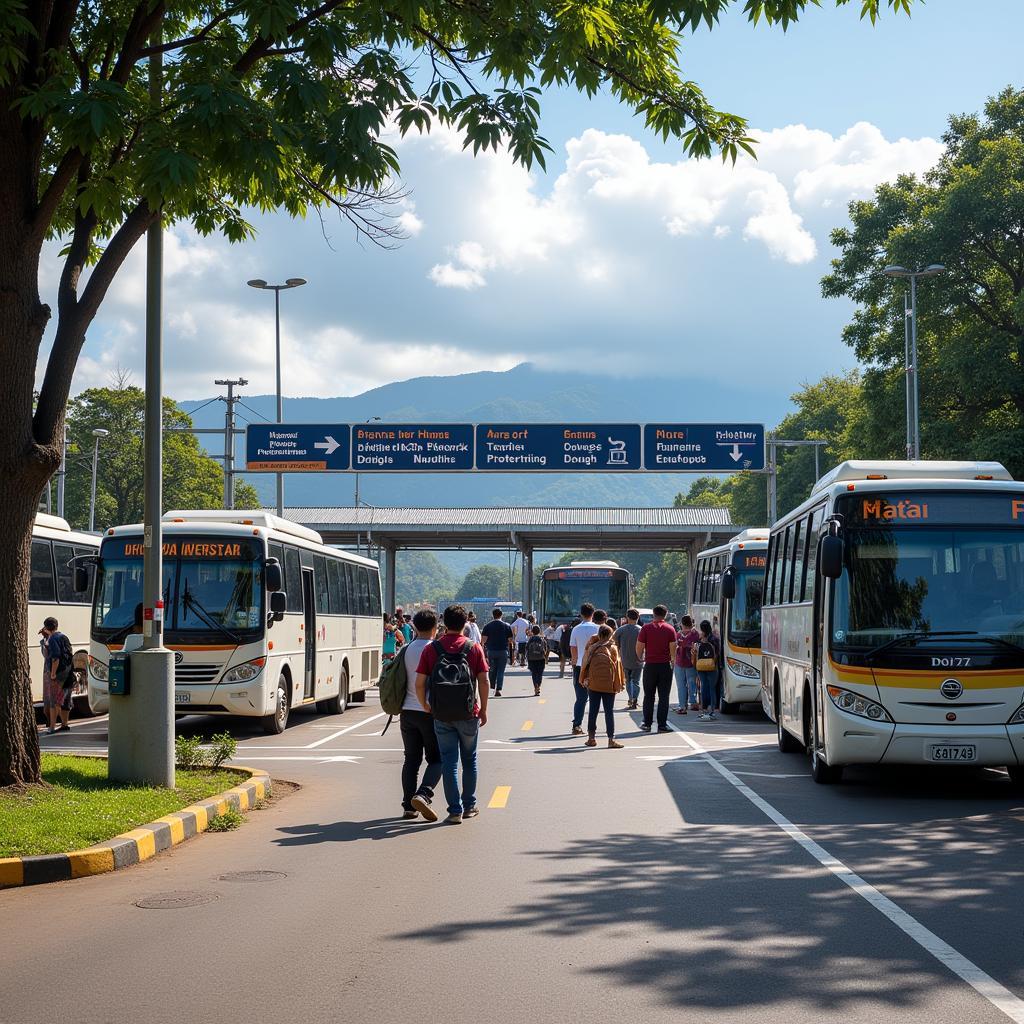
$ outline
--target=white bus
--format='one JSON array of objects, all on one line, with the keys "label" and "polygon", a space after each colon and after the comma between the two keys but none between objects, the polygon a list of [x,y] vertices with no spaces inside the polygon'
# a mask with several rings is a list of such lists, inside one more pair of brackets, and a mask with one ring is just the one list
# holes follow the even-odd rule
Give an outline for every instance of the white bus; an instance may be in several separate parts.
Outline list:
[{"label": "white bus", "polygon": [[723,545],[705,550],[696,559],[691,588],[690,613],[697,626],[703,620],[718,621],[723,652],[721,709],[724,714],[734,714],[742,703],[759,701],[761,696],[761,612],[763,584],[769,533],[768,529],[751,529],[742,532]]},{"label": "white bus", "polygon": [[552,566],[542,572],[540,584],[540,622],[547,623],[553,620],[558,624],[570,622],[578,616],[581,603],[589,602],[597,609],[604,609],[616,625],[632,605],[634,581],[630,572],[611,560],[590,561],[575,561],[567,565]]},{"label": "white bus", "polygon": [[[175,713],[180,714],[259,716],[267,733],[283,732],[292,707],[315,704],[322,713],[342,714],[350,701],[360,701],[379,677],[383,634],[379,568],[371,560],[324,545],[318,533],[264,511],[169,511],[163,520],[164,644],[175,651]],[[94,592],[88,701],[95,712],[108,708],[107,674],[110,652],[122,649],[142,595],[143,531],[138,525],[113,528],[103,537]]]},{"label": "white bus", "polygon": [[52,616],[58,620],[60,629],[70,640],[75,654],[76,683],[73,692],[76,705],[84,706],[86,700],[92,570],[88,567],[86,589],[81,592],[75,591],[72,561],[79,557],[84,562],[99,549],[99,538],[95,535],[73,531],[63,518],[38,512],[33,530],[30,561],[29,601],[27,638],[31,668],[32,700],[39,705],[43,699],[43,661],[38,632],[45,618]]},{"label": "white bus", "polygon": [[966,764],[1007,767],[1015,785],[1024,781],[1024,490],[998,462],[859,462],[845,462],[819,480],[810,498],[771,529],[762,618],[762,698],[765,710],[776,722],[780,750],[809,752],[813,777],[820,783],[837,782],[848,764]]}]

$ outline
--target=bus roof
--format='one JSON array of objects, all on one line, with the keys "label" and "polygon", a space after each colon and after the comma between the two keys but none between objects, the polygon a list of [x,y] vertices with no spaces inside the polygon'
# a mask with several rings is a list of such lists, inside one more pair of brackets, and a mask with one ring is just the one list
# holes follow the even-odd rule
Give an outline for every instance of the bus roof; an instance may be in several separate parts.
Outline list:
[{"label": "bus roof", "polygon": [[766,528],[751,528],[743,531],[732,538],[729,543],[742,545],[757,542],[767,542],[770,537],[770,529]]},{"label": "bus roof", "polygon": [[164,522],[184,521],[211,524],[254,526],[297,537],[319,545],[324,544],[321,535],[313,530],[264,510],[173,510],[164,514],[162,518]]},{"label": "bus roof", "polygon": [[45,513],[38,512],[35,517],[35,525],[53,530],[71,533],[71,528],[68,522],[61,517]]},{"label": "bus roof", "polygon": [[[570,562],[568,567],[585,568],[591,568],[595,567],[606,568],[621,568],[617,562],[610,560],[582,560],[580,561],[574,561]],[[553,566],[549,568],[567,568],[564,566]]]},{"label": "bus roof", "polygon": [[1014,479],[1001,463],[984,461],[915,461],[895,460],[885,461],[849,460],[840,464],[819,479],[812,490],[812,495],[834,484],[849,481],[896,479],[901,480],[984,480],[988,479],[1009,481]]}]

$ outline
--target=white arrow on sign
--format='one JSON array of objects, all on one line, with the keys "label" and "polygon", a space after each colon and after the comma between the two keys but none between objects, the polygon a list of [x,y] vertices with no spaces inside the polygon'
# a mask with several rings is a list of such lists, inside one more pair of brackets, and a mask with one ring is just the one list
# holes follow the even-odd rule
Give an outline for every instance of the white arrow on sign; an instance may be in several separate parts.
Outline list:
[{"label": "white arrow on sign", "polygon": [[340,446],[340,445],[333,437],[328,434],[323,442],[316,442],[314,445],[315,448],[324,450],[326,455],[329,456],[333,454]]},{"label": "white arrow on sign", "polygon": [[743,455],[740,449],[740,444],[736,443],[728,444],[730,443],[717,442],[718,446],[723,447],[731,447],[732,451],[729,453],[731,458],[735,461],[739,462]]}]

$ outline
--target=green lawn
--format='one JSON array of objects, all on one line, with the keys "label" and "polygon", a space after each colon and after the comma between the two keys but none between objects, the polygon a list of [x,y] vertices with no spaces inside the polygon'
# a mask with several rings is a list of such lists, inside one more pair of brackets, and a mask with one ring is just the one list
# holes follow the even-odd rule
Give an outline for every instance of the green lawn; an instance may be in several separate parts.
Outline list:
[{"label": "green lawn", "polygon": [[42,756],[43,775],[50,788],[34,788],[22,794],[0,793],[0,857],[21,856],[68,852],[90,846],[238,785],[242,779],[238,774],[221,770],[176,771],[176,789],[138,787],[110,782],[107,777],[107,762],[101,759],[50,754]]}]

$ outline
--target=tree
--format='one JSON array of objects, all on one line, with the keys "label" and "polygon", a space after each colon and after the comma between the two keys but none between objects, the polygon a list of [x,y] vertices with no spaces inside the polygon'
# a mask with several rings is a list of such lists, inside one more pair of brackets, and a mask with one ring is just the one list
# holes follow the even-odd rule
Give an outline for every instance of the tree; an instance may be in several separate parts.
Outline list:
[{"label": "tree", "polygon": [[500,600],[510,600],[509,589],[509,571],[506,566],[486,564],[476,566],[469,570],[458,588],[455,597],[456,601],[469,600],[476,597],[496,598]]},{"label": "tree", "polygon": [[396,563],[396,598],[399,605],[408,606],[423,601],[437,604],[439,598],[446,598],[454,591],[455,583],[447,569],[433,552],[419,551],[403,551],[398,556]]},{"label": "tree", "polygon": [[832,241],[841,251],[821,285],[825,295],[850,297],[859,305],[843,336],[863,364],[864,410],[860,435],[866,454],[890,457],[904,453],[904,287],[880,273],[888,263],[910,267],[942,263],[946,273],[920,282],[918,289],[919,363],[922,456],[944,458],[998,458],[1018,477],[1024,470],[1024,90],[1008,88],[986,103],[983,115],[962,115],[949,118],[943,157],[921,180],[907,174],[877,188],[873,200],[850,204],[851,226],[832,231]]},{"label": "tree", "polygon": [[688,606],[688,555],[682,551],[669,551],[662,555],[659,560],[648,568],[639,581],[636,600],[640,607],[652,607],[659,603],[665,604],[671,611],[680,611]]},{"label": "tree", "polygon": [[[59,463],[67,398],[84,337],[125,258],[151,225],[182,221],[240,242],[251,234],[245,208],[284,209],[291,215],[336,209],[362,233],[386,245],[395,232],[384,201],[396,198],[397,155],[382,136],[386,125],[425,131],[438,122],[451,125],[475,151],[505,144],[516,161],[542,164],[548,145],[539,132],[539,86],[573,87],[590,94],[605,87],[644,118],[647,125],[697,157],[719,150],[726,159],[752,149],[743,118],[717,110],[677,66],[679,35],[704,20],[711,27],[734,0],[612,0],[546,5],[535,0],[465,3],[460,0],[84,0],[4,0],[0,20],[0,254],[0,506],[12,542],[0,551],[0,786],[41,780],[24,642],[30,530],[38,496]],[[56,292],[56,323],[37,401],[32,401],[39,351],[52,311],[39,298],[40,253],[47,239],[60,241],[63,262]],[[785,27],[801,15],[810,0],[749,0],[748,17]],[[909,10],[910,0],[862,0],[863,12],[874,20],[881,7]],[[148,58],[167,60],[148,84]]]}]

